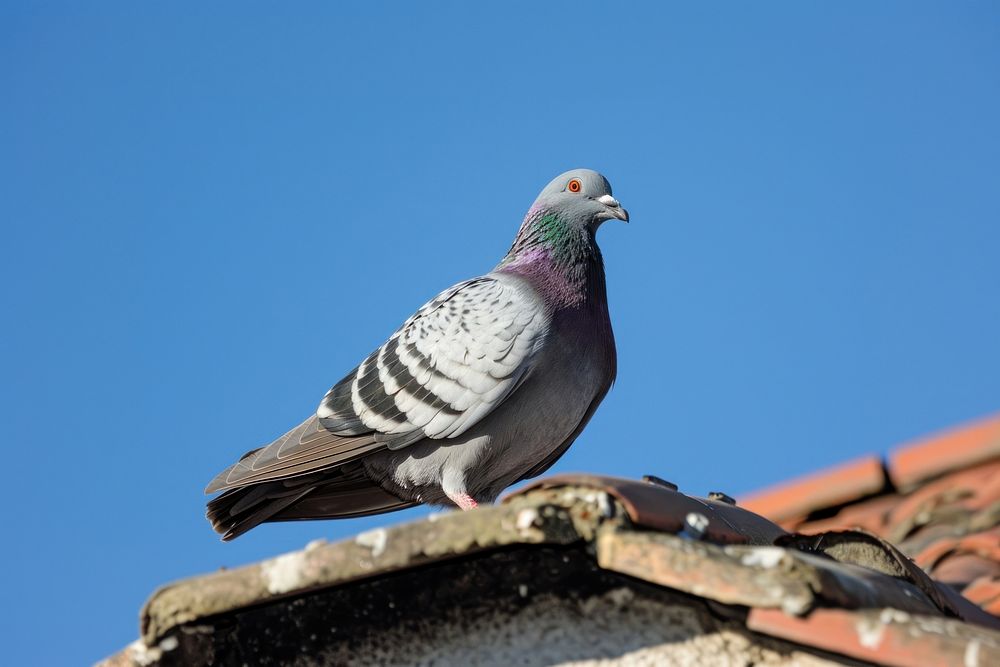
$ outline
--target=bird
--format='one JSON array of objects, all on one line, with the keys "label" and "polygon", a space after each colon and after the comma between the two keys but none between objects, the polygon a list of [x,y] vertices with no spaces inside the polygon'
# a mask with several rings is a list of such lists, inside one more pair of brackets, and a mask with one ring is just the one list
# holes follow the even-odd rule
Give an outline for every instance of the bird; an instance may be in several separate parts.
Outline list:
[{"label": "bird", "polygon": [[582,431],[616,379],[616,348],[608,308],[603,257],[596,241],[597,228],[608,219],[630,220],[604,175],[588,169],[575,169],[559,175],[542,190],[525,215],[509,251],[491,271],[448,288],[422,306],[383,343],[326,393],[315,412],[272,443],[249,452],[210,481],[205,494],[222,493],[207,503],[207,519],[226,542],[264,522],[359,517],[425,504],[470,509],[493,502],[506,487],[541,474],[561,457]]}]

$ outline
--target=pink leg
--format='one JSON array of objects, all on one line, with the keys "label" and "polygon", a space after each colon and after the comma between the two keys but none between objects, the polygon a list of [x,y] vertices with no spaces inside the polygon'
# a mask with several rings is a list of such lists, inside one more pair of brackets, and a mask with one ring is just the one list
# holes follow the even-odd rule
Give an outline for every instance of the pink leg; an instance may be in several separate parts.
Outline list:
[{"label": "pink leg", "polygon": [[448,496],[458,507],[464,511],[466,511],[477,508],[478,504],[472,497],[465,493],[460,493],[450,494],[449,492]]}]

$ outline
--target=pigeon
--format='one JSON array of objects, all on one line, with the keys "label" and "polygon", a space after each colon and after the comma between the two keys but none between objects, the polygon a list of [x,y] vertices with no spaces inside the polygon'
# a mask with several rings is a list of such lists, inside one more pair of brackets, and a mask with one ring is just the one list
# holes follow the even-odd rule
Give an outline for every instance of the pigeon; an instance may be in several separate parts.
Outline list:
[{"label": "pigeon", "polygon": [[205,493],[223,492],[208,503],[207,517],[223,540],[231,540],[263,522],[360,517],[426,504],[472,509],[493,502],[507,486],[543,473],[570,447],[592,416],[616,377],[616,350],[608,309],[603,259],[594,236],[606,219],[630,220],[605,177],[594,171],[576,168],[557,177],[544,188],[526,214],[510,250],[490,273],[453,285],[420,308],[394,334],[326,393],[314,414],[270,444],[251,451],[211,480]]}]

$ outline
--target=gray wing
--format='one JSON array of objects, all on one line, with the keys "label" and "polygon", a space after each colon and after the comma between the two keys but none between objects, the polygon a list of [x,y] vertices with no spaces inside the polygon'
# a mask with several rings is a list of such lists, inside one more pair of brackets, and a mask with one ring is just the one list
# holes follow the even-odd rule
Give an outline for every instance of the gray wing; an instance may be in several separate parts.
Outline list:
[{"label": "gray wing", "polygon": [[422,439],[456,438],[486,416],[516,388],[530,370],[550,321],[535,293],[513,278],[487,276],[457,284],[423,306],[385,343],[327,393],[316,414],[269,445],[248,453],[238,462],[218,475],[206,489],[207,493],[298,476],[348,463],[380,449],[397,449]]},{"label": "gray wing", "polygon": [[438,439],[458,437],[495,409],[525,378],[548,329],[549,316],[536,294],[517,279],[495,274],[460,283],[426,304],[360,365],[327,393],[316,412],[322,424],[334,433],[346,436],[372,433],[375,440],[394,450],[424,438]]}]

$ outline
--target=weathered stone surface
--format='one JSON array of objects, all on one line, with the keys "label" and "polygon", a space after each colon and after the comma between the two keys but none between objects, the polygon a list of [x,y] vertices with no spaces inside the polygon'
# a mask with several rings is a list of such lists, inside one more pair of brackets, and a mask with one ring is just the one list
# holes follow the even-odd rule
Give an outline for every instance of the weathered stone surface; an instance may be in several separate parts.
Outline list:
[{"label": "weathered stone surface", "polygon": [[[517,503],[468,513],[454,512],[433,517],[427,520],[363,533],[352,540],[331,544],[317,542],[300,551],[287,554],[256,564],[175,582],[156,590],[142,611],[142,636],[147,645],[154,646],[171,628],[248,606],[408,568],[512,544],[564,544],[582,538],[568,509],[549,505],[527,505]],[[596,519],[582,519],[578,516],[576,522],[596,525]],[[594,532],[591,525],[584,533]]]},{"label": "weathered stone surface", "polygon": [[601,567],[722,603],[749,606],[784,608],[791,613],[802,614],[814,605],[815,572],[809,568],[798,566],[786,550],[775,547],[726,547],[687,540],[667,534],[610,530],[602,532],[596,542],[598,562]]},{"label": "weathered stone surface", "polygon": [[895,609],[852,611],[834,609],[818,610],[803,619],[763,609],[753,609],[746,624],[753,630],[791,641],[800,642],[878,664],[889,665],[932,667],[949,667],[957,664],[966,667],[984,667],[1000,664],[1000,635],[983,631],[976,626],[945,618],[912,615]]},{"label": "weathered stone surface", "polygon": [[154,648],[130,647],[112,664],[201,665],[506,665],[601,664],[605,665],[744,664],[749,658],[763,665],[834,664],[784,642],[753,636],[745,630],[741,610],[731,618],[718,617],[702,600],[638,582],[598,567],[581,542],[568,546],[518,546],[473,559],[453,559],[242,610],[192,625],[172,629]]}]

